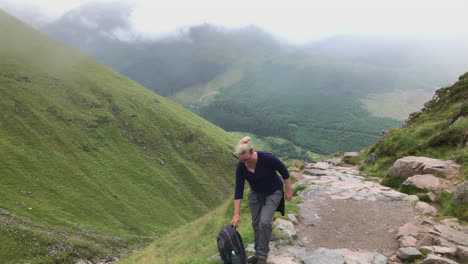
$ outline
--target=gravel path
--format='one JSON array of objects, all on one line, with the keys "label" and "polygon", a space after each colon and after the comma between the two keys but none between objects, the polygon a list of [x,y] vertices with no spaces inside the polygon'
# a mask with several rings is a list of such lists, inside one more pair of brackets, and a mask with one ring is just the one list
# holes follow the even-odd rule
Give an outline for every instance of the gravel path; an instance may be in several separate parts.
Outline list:
[{"label": "gravel path", "polygon": [[322,247],[333,249],[346,248],[354,251],[363,250],[378,252],[384,255],[394,252],[398,249],[398,243],[396,239],[398,228],[418,215],[411,206],[406,202],[402,201],[373,201],[348,199],[342,200],[334,200],[324,191],[318,190],[311,198],[300,205],[302,222],[297,226],[298,234],[298,244],[312,250]]}]

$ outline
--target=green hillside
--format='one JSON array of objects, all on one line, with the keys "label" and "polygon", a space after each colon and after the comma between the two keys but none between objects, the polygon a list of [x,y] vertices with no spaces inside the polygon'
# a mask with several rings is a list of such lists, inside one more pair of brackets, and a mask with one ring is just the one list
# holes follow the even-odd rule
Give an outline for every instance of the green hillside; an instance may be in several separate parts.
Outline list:
[{"label": "green hillside", "polygon": [[250,136],[254,145],[254,149],[261,150],[269,152],[273,152],[277,157],[284,161],[298,159],[296,160],[300,160],[310,162],[321,158],[322,156],[312,152],[306,150],[294,144],[289,141],[282,138],[272,137],[264,137],[255,135],[250,133],[242,132],[230,132],[240,139],[245,136]]},{"label": "green hillside", "polygon": [[38,32],[0,10],[0,27],[2,34],[0,41],[0,242],[0,263],[74,263],[79,259],[95,259],[114,256],[141,246],[163,235],[172,229],[188,222],[216,207],[231,196],[235,159],[231,151],[236,142],[235,137],[177,105],[72,49]]}]

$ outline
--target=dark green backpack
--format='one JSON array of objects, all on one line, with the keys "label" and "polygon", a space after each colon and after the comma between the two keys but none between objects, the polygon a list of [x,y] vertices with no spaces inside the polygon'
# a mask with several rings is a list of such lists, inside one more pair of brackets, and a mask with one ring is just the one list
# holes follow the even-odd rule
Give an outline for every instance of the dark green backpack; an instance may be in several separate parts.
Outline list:
[{"label": "dark green backpack", "polygon": [[247,257],[241,236],[237,231],[237,230],[230,225],[225,226],[219,233],[217,237],[217,244],[219,253],[221,257],[225,264],[247,264]]}]

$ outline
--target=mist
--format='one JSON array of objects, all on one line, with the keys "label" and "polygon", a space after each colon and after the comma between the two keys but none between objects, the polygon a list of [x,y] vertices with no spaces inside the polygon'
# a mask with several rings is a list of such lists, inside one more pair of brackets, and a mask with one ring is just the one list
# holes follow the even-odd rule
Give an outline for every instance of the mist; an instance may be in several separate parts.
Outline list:
[{"label": "mist", "polygon": [[[37,27],[59,20],[72,10],[81,9],[80,14],[88,20],[98,20],[96,24],[102,27],[102,32],[108,32],[111,26],[114,32],[111,36],[120,35],[128,40],[130,36],[142,36],[146,38],[159,38],[187,28],[191,26],[205,23],[233,28],[255,25],[294,44],[302,44],[339,35],[430,37],[457,37],[468,36],[468,29],[464,26],[468,23],[468,19],[464,13],[468,8],[466,1],[452,0],[442,2],[438,1],[424,1],[416,0],[411,2],[399,0],[388,2],[365,0],[358,0],[351,3],[336,0],[324,1],[304,1],[300,0],[292,2],[278,1],[273,3],[261,0],[253,2],[244,0],[230,1],[201,0],[193,3],[179,0],[168,1],[149,1],[135,0],[117,1],[101,0],[43,1],[21,0],[5,0],[0,3],[0,8]],[[103,17],[96,17],[93,13]]]}]

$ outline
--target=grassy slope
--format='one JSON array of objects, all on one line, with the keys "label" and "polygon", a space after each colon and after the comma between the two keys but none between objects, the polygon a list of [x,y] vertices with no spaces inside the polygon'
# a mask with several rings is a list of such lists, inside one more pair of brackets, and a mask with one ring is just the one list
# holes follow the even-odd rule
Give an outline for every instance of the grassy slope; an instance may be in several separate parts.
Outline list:
[{"label": "grassy slope", "polygon": [[[424,156],[446,160],[451,159],[462,165],[462,178],[458,182],[468,178],[468,150],[466,146],[468,137],[468,73],[464,73],[454,85],[437,90],[435,98],[427,102],[422,111],[411,114],[404,127],[391,129],[391,136],[382,139],[368,149],[358,159],[361,164],[360,169],[365,170],[375,175],[383,177],[389,168],[396,160],[405,156]],[[442,214],[456,216],[468,222],[468,211],[466,205],[457,207],[450,204],[451,195],[443,194],[438,202]],[[371,153],[375,153],[378,159],[375,163],[364,163]],[[392,187],[399,188],[402,181],[386,180]]]},{"label": "grassy slope", "polygon": [[[0,227],[2,247],[0,251],[0,260],[12,260],[45,261],[58,258],[65,262],[84,256],[92,258],[112,253],[109,248],[125,244],[129,246],[147,241],[191,220],[217,206],[229,196],[225,194],[232,186],[233,160],[231,148],[236,142],[235,137],[162,97],[151,92],[125,77],[65,46],[41,34],[0,11],[0,27],[3,33],[0,42],[0,169],[0,207],[15,214],[0,212]],[[14,254],[7,248],[14,248],[18,251]],[[54,248],[58,243],[66,246]]]},{"label": "grassy slope", "polygon": [[[175,230],[144,249],[121,260],[118,264],[164,264],[168,263],[181,264],[215,264],[220,262],[210,262],[206,259],[217,253],[216,237],[218,233],[225,225],[229,224],[232,218],[233,208],[233,202],[232,200],[219,207],[196,220]],[[241,224],[238,230],[242,237],[244,246],[254,243],[254,235],[252,230],[250,213],[247,201],[245,197],[241,204]],[[302,202],[302,198],[294,197],[294,199],[285,203],[285,210],[298,216],[299,210],[298,203]],[[274,217],[286,218],[276,211]],[[247,197],[248,189],[243,196]],[[274,233],[278,236],[281,234]]]}]

